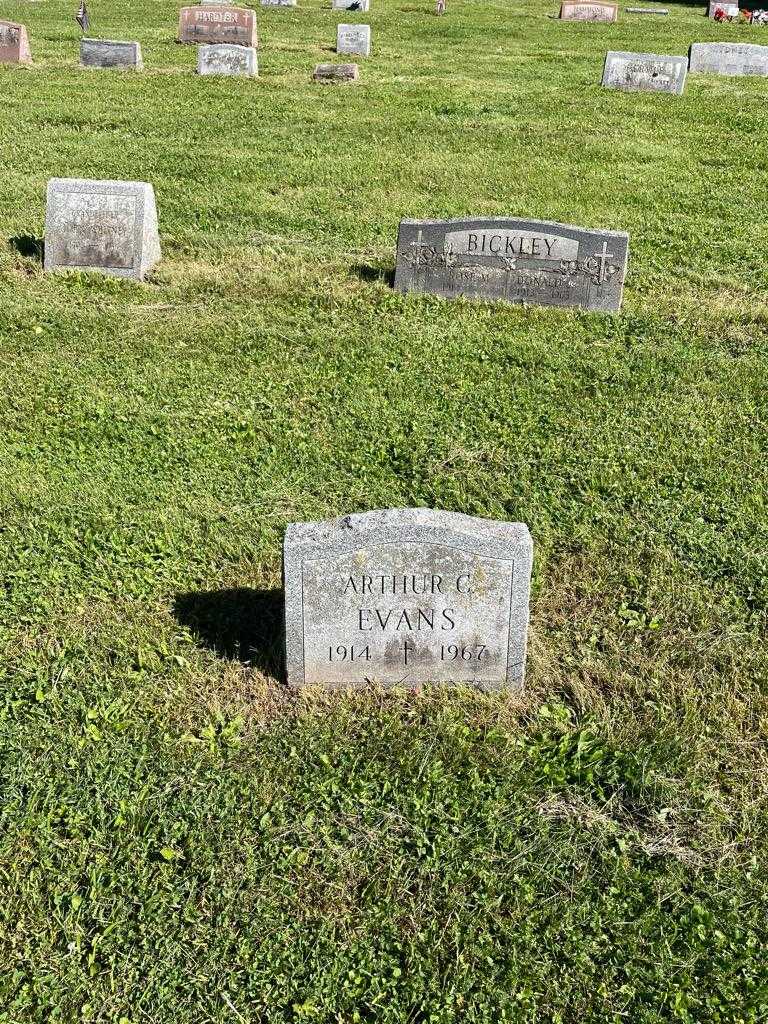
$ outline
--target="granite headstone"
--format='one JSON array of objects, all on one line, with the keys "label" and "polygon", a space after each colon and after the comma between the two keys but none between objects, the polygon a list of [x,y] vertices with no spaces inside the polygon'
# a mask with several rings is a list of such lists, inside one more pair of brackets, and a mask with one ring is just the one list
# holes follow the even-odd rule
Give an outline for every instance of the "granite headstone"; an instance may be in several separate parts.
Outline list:
[{"label": "granite headstone", "polygon": [[293,687],[316,685],[351,689],[370,682],[410,686],[424,683],[467,684],[487,688],[523,685],[532,561],[532,541],[526,525],[475,518],[457,513],[419,508],[365,512],[329,521],[288,525],[284,542],[286,657],[288,684]]},{"label": "granite headstone", "polygon": [[198,60],[197,67],[199,75],[215,75],[257,77],[258,70],[257,52],[255,48],[229,44],[203,44],[198,47],[197,56]]},{"label": "granite headstone", "polygon": [[486,300],[560,307],[573,307],[601,311],[617,311],[620,307],[627,264],[629,236],[625,233],[586,229],[561,223],[501,218],[470,218],[455,220],[404,220],[400,222],[394,289],[403,292],[417,291],[452,298],[461,296]]},{"label": "granite headstone", "polygon": [[210,44],[228,43],[251,47],[257,46],[257,27],[255,14],[251,9],[218,4],[216,5],[200,5],[182,8],[180,12],[178,41],[183,43]]},{"label": "granite headstone", "polygon": [[141,280],[160,258],[160,248],[154,192],[150,184],[142,182],[108,181],[54,178],[48,182],[44,254],[44,266],[47,271],[62,269],[94,270],[114,276]]},{"label": "granite headstone", "polygon": [[679,95],[683,94],[688,65],[688,56],[673,56],[638,53],[609,51],[606,56],[602,85],[608,88],[624,91],[664,92]]},{"label": "granite headstone", "polygon": [[690,49],[689,66],[690,73],[706,73],[730,76],[768,76],[768,46],[742,43],[727,43],[693,43]]},{"label": "granite headstone", "polygon": [[337,53],[349,55],[370,56],[371,48],[371,29],[369,25],[355,24],[338,24],[337,29]]},{"label": "granite headstone", "polygon": [[357,81],[359,77],[359,69],[357,64],[349,63],[340,64],[326,63],[319,63],[315,68],[312,76],[314,81],[326,84],[337,84]]},{"label": "granite headstone", "polygon": [[618,15],[618,3],[580,2],[580,0],[564,0],[560,9],[560,19],[568,21],[611,22],[617,21]]},{"label": "granite headstone", "polygon": [[129,41],[103,40],[83,38],[80,45],[80,62],[82,66],[95,68],[143,70],[143,63],[141,49],[139,42]]},{"label": "granite headstone", "polygon": [[26,27],[24,25],[7,21],[0,21],[0,63],[16,63],[27,64],[32,62]]}]

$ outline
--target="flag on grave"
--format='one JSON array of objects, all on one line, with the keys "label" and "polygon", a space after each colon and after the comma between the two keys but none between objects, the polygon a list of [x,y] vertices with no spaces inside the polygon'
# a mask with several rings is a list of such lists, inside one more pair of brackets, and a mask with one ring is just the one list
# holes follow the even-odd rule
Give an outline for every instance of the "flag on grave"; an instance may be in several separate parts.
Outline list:
[{"label": "flag on grave", "polygon": [[90,25],[88,12],[86,7],[85,0],[80,0],[79,8],[75,18],[84,34],[89,29]]}]

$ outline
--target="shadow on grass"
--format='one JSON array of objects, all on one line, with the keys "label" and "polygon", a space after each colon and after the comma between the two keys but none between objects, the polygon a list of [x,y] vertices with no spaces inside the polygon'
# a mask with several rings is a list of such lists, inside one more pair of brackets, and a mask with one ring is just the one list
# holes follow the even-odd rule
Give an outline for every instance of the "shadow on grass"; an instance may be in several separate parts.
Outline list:
[{"label": "shadow on grass", "polygon": [[246,588],[233,588],[216,591],[182,593],[175,596],[173,610],[178,621],[192,631],[201,643],[222,657],[234,659],[257,669],[264,674],[280,681],[284,681],[284,625],[283,621],[284,597],[282,589],[265,590]]},{"label": "shadow on grass", "polygon": [[44,239],[31,235],[17,235],[9,239],[9,245],[23,256],[29,258],[42,262],[44,257]]},{"label": "shadow on grass", "polygon": [[394,287],[395,272],[394,269],[376,267],[365,264],[355,264],[350,267],[350,272],[363,281],[370,282],[381,282],[391,288]]}]

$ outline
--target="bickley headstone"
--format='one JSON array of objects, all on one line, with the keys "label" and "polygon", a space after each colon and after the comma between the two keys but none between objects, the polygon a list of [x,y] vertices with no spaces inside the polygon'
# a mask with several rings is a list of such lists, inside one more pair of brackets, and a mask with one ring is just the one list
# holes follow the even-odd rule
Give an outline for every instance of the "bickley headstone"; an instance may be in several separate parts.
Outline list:
[{"label": "bickley headstone", "polygon": [[588,2],[579,2],[579,0],[563,0],[560,11],[560,19],[570,21],[607,22],[616,22],[618,17],[618,4],[614,3]]},{"label": "bickley headstone", "polygon": [[403,292],[417,291],[452,298],[461,296],[486,300],[560,307],[574,307],[599,311],[617,311],[620,307],[627,264],[629,236],[625,233],[586,229],[561,223],[499,218],[444,220],[404,220],[400,222],[394,289]]},{"label": "bickley headstone", "polygon": [[127,41],[102,40],[82,38],[80,49],[80,62],[83,67],[143,70],[143,63],[141,49],[139,42]]},{"label": "bickley headstone", "polygon": [[48,182],[44,256],[45,270],[71,269],[99,271],[108,275],[141,280],[160,258],[160,248],[154,192],[150,184],[142,182],[108,181],[54,178]]},{"label": "bickley headstone", "polygon": [[257,52],[255,48],[228,44],[206,44],[198,46],[198,73],[202,75],[215,75],[257,77],[258,71]]},{"label": "bickley headstone", "polygon": [[351,24],[338,24],[337,29],[337,53],[342,54],[365,56],[370,56],[371,46],[371,29],[369,25]]},{"label": "bickley headstone", "polygon": [[332,0],[332,5],[333,9],[360,12],[369,12],[369,0]]},{"label": "bickley headstone", "polygon": [[0,63],[16,63],[27,64],[32,62],[26,27],[24,25],[7,21],[0,21]]},{"label": "bickley headstone", "polygon": [[768,76],[768,46],[742,43],[695,43],[690,47],[689,67],[690,73],[707,73],[731,76]]},{"label": "bickley headstone", "polygon": [[178,41],[184,43],[209,44],[227,43],[252,47],[257,46],[257,26],[254,12],[249,9],[224,5],[199,5],[192,7],[183,7],[180,12]]},{"label": "bickley headstone", "polygon": [[288,684],[293,687],[316,685],[353,689],[369,682],[409,686],[425,683],[466,684],[489,688],[523,685],[532,561],[532,540],[525,524],[490,521],[455,513],[421,508],[367,512],[324,522],[290,524],[285,532],[284,551],[286,654]]},{"label": "bickley headstone", "polygon": [[321,63],[315,66],[313,74],[313,80],[320,83],[329,84],[337,84],[357,81],[359,76],[359,69],[357,64],[349,63],[341,64]]},{"label": "bickley headstone", "polygon": [[605,87],[623,91],[663,92],[681,95],[684,88],[689,59],[685,56],[674,56],[610,51],[606,56],[602,83]]}]

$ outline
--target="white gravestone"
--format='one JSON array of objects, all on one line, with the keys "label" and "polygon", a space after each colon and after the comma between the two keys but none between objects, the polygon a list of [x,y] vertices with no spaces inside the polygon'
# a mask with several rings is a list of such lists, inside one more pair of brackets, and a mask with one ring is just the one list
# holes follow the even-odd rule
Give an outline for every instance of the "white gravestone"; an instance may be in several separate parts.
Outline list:
[{"label": "white gravestone", "polygon": [[337,53],[347,55],[357,55],[366,57],[370,56],[371,48],[371,29],[369,25],[351,24],[339,24],[337,28]]},{"label": "white gravestone", "polygon": [[197,70],[200,75],[215,75],[256,77],[258,73],[257,50],[252,47],[246,47],[233,44],[210,44],[198,46],[198,65]]}]

